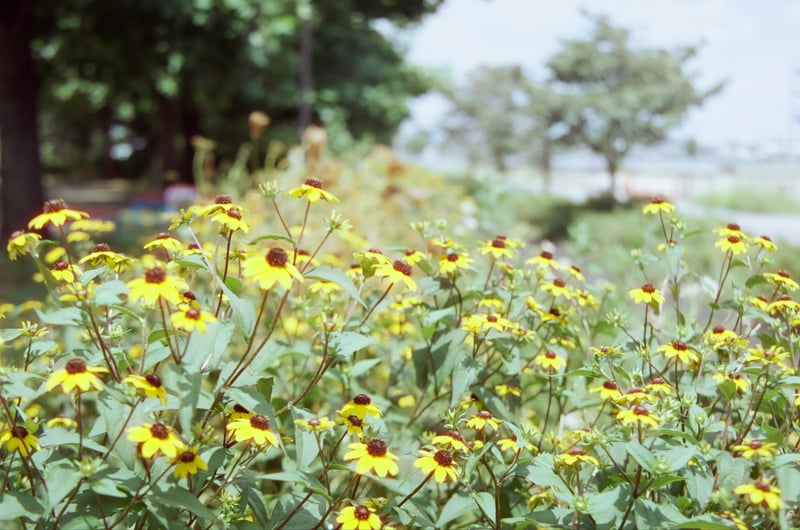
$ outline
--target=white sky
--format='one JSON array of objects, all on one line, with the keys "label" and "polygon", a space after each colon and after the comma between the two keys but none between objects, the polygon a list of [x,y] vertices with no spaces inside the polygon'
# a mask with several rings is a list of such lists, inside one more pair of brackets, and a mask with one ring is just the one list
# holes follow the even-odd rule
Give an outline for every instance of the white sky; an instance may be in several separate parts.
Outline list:
[{"label": "white sky", "polygon": [[[446,0],[440,10],[403,38],[408,47],[411,63],[451,72],[456,79],[480,64],[521,64],[532,77],[540,79],[545,75],[544,64],[559,48],[562,40],[587,37],[591,24],[581,13],[581,9],[610,16],[612,22],[632,30],[634,43],[644,46],[671,47],[704,43],[699,55],[688,64],[701,88],[722,80],[729,80],[725,90],[701,108],[693,111],[674,136],[681,138],[693,137],[706,144],[800,138],[800,0]],[[410,128],[434,129],[445,107],[440,99],[428,96],[413,103]]]}]

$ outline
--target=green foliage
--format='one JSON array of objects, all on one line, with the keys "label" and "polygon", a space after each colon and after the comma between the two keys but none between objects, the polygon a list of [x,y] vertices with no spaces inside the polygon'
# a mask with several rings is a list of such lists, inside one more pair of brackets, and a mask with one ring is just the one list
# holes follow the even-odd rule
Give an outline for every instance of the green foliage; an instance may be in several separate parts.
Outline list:
[{"label": "green foliage", "polygon": [[[766,528],[798,526],[800,465],[797,465],[799,288],[787,272],[776,269],[773,256],[780,253],[768,239],[749,236],[734,224],[693,233],[673,205],[660,201],[617,213],[642,240],[617,287],[602,280],[602,269],[581,268],[560,247],[526,248],[522,241],[501,235],[483,240],[457,221],[415,222],[409,235],[390,223],[376,227],[375,197],[381,197],[381,219],[400,220],[422,181],[433,182],[424,172],[376,171],[381,157],[365,158],[375,192],[367,211],[359,210],[364,190],[334,182],[328,189],[309,174],[309,160],[256,173],[278,182],[262,182],[257,193],[206,199],[173,219],[171,229],[131,256],[93,245],[105,226],[60,202],[49,203],[38,219],[53,229],[53,241],[18,235],[7,248],[15,258],[30,255],[48,279],[48,300],[33,307],[6,305],[0,370],[0,518],[4,525],[21,528]],[[422,210],[429,202],[447,211],[465,201],[451,186],[417,203]],[[700,268],[692,260],[692,241],[713,250],[713,268]],[[329,208],[359,213],[355,229]],[[388,232],[397,246],[375,247]]]}]

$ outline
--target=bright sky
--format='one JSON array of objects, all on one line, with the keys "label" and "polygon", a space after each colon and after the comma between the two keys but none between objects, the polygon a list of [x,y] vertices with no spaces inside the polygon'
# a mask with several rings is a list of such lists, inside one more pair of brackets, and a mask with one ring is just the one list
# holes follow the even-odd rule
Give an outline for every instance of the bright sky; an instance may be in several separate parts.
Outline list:
[{"label": "bright sky", "polygon": [[[559,48],[564,39],[587,37],[591,24],[581,13],[581,9],[610,16],[612,22],[632,30],[634,43],[644,46],[671,47],[704,43],[699,55],[688,64],[701,87],[712,86],[716,81],[729,80],[725,90],[701,108],[693,111],[675,136],[682,138],[693,137],[706,144],[800,138],[800,1],[790,0],[446,0],[441,9],[405,38],[413,64],[449,71],[457,79],[479,64],[522,64],[530,74],[539,79],[545,75],[544,64]],[[440,99],[428,96],[412,104],[412,128],[433,129],[445,107]]]}]

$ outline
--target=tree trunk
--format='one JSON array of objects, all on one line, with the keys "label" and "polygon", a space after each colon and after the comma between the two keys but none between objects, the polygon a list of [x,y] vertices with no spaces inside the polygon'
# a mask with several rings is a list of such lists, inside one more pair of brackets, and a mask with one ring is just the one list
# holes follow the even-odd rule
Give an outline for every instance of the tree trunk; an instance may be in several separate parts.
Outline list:
[{"label": "tree trunk", "polygon": [[21,0],[4,0],[0,5],[0,175],[2,179],[2,188],[0,192],[0,232],[5,240],[13,231],[25,228],[29,219],[41,212],[44,196],[37,124],[37,84],[30,47],[32,32],[32,2]]},{"label": "tree trunk", "polygon": [[619,168],[618,164],[616,159],[608,158],[607,156],[606,160],[607,172],[609,176],[609,187],[607,193],[612,196],[615,196],[617,181],[617,175]]}]

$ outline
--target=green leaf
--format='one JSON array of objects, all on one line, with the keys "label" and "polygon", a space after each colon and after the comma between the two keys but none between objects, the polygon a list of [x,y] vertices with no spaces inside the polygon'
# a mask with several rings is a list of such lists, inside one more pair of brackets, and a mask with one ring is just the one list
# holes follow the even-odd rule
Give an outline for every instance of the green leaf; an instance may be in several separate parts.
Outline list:
[{"label": "green leaf", "polygon": [[448,501],[443,508],[436,523],[436,528],[444,528],[447,524],[465,514],[466,512],[474,507],[474,499],[471,497],[455,494]]},{"label": "green leaf", "polygon": [[263,377],[258,379],[256,386],[257,391],[262,395],[267,402],[271,401],[274,381],[272,377]]},{"label": "green leaf", "polygon": [[52,508],[64,499],[78,484],[82,478],[76,469],[62,465],[52,465],[47,467],[44,474],[45,482],[48,486],[47,490],[48,500],[48,508]]},{"label": "green leaf", "polygon": [[653,472],[656,464],[656,458],[651,452],[636,441],[633,440],[625,444],[625,448],[629,455],[640,465],[647,471]]},{"label": "green leaf", "polygon": [[365,308],[367,307],[366,303],[362,299],[358,290],[349,277],[341,270],[328,266],[320,266],[306,272],[303,277],[310,279],[328,281],[339,285],[352,298]]},{"label": "green leaf", "polygon": [[495,504],[494,497],[490,493],[481,491],[483,492],[472,493],[472,498],[477,504],[482,511],[491,522],[495,521],[496,515]]},{"label": "green leaf", "polygon": [[678,529],[718,530],[730,530],[735,527],[731,522],[721,518],[709,515],[702,515],[687,520],[681,523],[673,525],[669,528]]},{"label": "green leaf", "polygon": [[334,354],[339,357],[349,358],[354,353],[373,344],[375,339],[374,338],[360,333],[349,331],[341,331],[331,335],[330,343],[329,347]]},{"label": "green leaf", "polygon": [[39,500],[27,493],[15,491],[8,491],[0,494],[0,521],[17,521],[21,519],[25,519],[35,522],[41,517],[45,510]]},{"label": "green leaf", "polygon": [[664,486],[677,482],[686,480],[686,477],[675,475],[661,475],[652,481],[648,486],[648,490],[656,490]]},{"label": "green leaf", "polygon": [[352,377],[357,377],[365,373],[378,364],[384,361],[382,358],[373,358],[371,359],[364,359],[356,362],[350,370],[349,375]]},{"label": "green leaf", "polygon": [[128,494],[118,489],[117,485],[114,480],[107,477],[104,477],[99,479],[93,480],[89,484],[91,489],[99,495],[111,497],[123,498],[127,498]]},{"label": "green leaf", "polygon": [[292,238],[284,235],[278,234],[267,234],[265,235],[259,236],[250,241],[245,244],[249,245],[253,245],[258,242],[265,240],[281,240],[290,243],[291,247],[294,248],[297,246],[296,241]]},{"label": "green leaf", "polygon": [[312,496],[304,501],[304,496],[297,493],[289,493],[281,496],[271,515],[270,519],[265,528],[275,528],[288,518],[288,522],[281,528],[288,530],[307,530],[316,526],[322,519],[327,510],[327,502],[318,496]]},{"label": "green leaf", "polygon": [[93,301],[97,306],[113,306],[120,303],[120,296],[126,292],[127,290],[125,283],[119,280],[112,280],[101,284],[95,289]]},{"label": "green leaf", "polygon": [[216,520],[216,516],[192,493],[181,487],[175,486],[158,495],[151,496],[155,502],[163,503],[167,507],[172,508],[177,507],[185,509],[190,512],[207,521],[212,521]]}]

